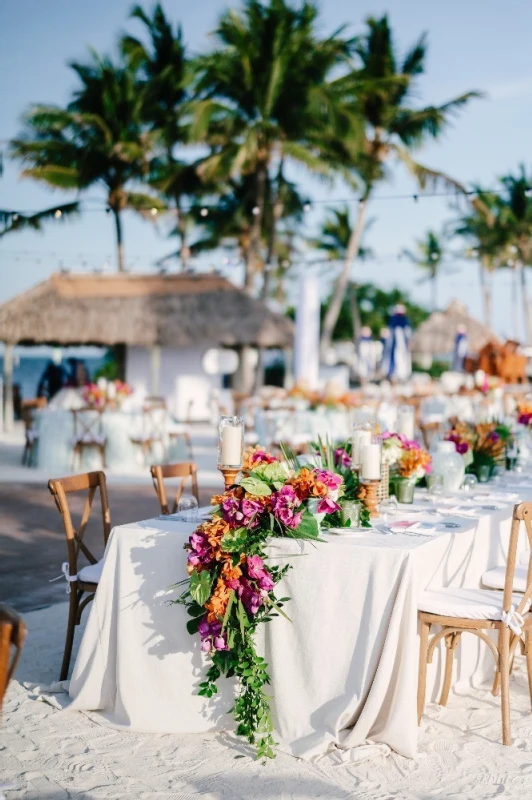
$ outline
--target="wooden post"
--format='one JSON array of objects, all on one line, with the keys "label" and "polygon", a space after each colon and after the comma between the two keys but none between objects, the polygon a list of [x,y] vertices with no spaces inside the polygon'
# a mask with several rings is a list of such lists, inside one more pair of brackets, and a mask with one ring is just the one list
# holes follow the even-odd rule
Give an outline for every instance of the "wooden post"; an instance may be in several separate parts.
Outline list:
[{"label": "wooden post", "polygon": [[160,345],[152,345],[151,352],[151,396],[158,396],[160,391],[161,356],[161,350]]},{"label": "wooden post", "polygon": [[13,369],[14,345],[11,343],[5,343],[3,367],[4,385],[4,401],[3,405],[4,421],[4,429],[8,432],[13,429],[14,421],[13,390]]}]

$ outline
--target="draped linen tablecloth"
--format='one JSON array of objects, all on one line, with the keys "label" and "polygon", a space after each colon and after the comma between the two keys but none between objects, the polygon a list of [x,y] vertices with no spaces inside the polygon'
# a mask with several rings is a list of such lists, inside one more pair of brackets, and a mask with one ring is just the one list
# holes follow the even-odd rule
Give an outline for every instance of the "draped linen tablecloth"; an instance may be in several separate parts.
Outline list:
[{"label": "draped linen tablecloth", "polygon": [[[269,662],[277,736],[283,750],[312,761],[327,756],[332,762],[357,760],[364,742],[384,743],[403,756],[415,757],[418,732],[416,706],[418,665],[417,598],[422,589],[449,586],[479,587],[483,571],[504,562],[510,527],[511,504],[475,519],[452,517],[461,527],[450,530],[440,525],[434,538],[382,534],[374,530],[351,537],[327,536],[327,543],[301,543],[290,540],[273,540],[269,556],[280,563],[290,562],[294,565],[278,588],[278,595],[292,598],[285,608],[292,622],[280,617],[261,627],[260,647]],[[224,678],[220,682],[221,693],[209,701],[196,694],[207,667],[196,636],[189,636],[185,626],[188,618],[182,606],[168,604],[180,591],[167,588],[186,576],[183,546],[195,526],[166,520],[150,520],[114,528],[108,542],[102,575],[70,682],[71,709],[99,711],[103,721],[139,731],[192,733],[235,728],[229,712],[234,686]],[[492,655],[476,637],[461,637],[456,678],[461,682],[480,682],[493,676]],[[441,680],[441,652],[429,670],[428,697],[434,696]]]}]

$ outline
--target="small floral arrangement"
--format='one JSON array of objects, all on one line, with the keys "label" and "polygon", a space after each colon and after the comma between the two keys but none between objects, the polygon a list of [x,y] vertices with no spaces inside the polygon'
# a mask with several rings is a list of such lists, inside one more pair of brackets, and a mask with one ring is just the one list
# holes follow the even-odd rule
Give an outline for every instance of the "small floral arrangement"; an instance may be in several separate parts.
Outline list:
[{"label": "small floral arrangement", "polygon": [[102,408],[106,402],[106,395],[105,390],[101,388],[95,383],[91,382],[81,388],[81,396],[86,404],[98,408]]},{"label": "small floral arrangement", "polygon": [[127,382],[119,380],[115,380],[114,384],[117,397],[124,398],[133,394],[133,388]]},{"label": "small floral arrangement", "polygon": [[532,419],[532,406],[528,403],[523,402],[518,404],[517,409],[517,420],[518,424],[525,426],[530,426]]},{"label": "small floral arrangement", "polygon": [[271,537],[317,540],[319,532],[317,520],[311,510],[314,504],[318,513],[332,514],[339,510],[338,498],[342,492],[343,476],[329,470],[300,466],[296,459],[283,462],[260,448],[247,451],[241,477],[237,483],[212,500],[214,507],[212,519],[201,523],[186,543],[188,579],[183,582],[187,586],[176,602],[184,604],[190,617],[187,630],[201,637],[201,649],[211,660],[205,679],[200,685],[199,694],[210,698],[217,690],[216,683],[222,675],[238,677],[239,689],[233,710],[238,732],[256,746],[258,757],[273,757],[273,723],[265,687],[269,682],[267,664],[256,652],[254,635],[258,626],[279,614],[286,616],[283,606],[289,598],[276,599],[275,588],[290,567],[267,565],[266,540]]},{"label": "small floral arrangement", "polygon": [[420,480],[431,471],[431,457],[427,451],[420,447],[417,441],[408,439],[402,434],[386,432],[381,435],[382,443],[382,451],[383,463],[390,465],[392,476]]},{"label": "small floral arrangement", "polygon": [[475,424],[458,421],[446,435],[444,440],[454,442],[457,452],[464,456],[467,468],[476,473],[479,466],[489,466],[492,470],[498,461],[504,457],[506,447],[511,437],[511,431],[507,426],[495,422]]},{"label": "small floral arrangement", "polygon": [[322,523],[323,527],[350,527],[343,512],[344,504],[356,502],[360,505],[359,514],[361,527],[370,527],[370,521],[369,512],[365,505],[358,499],[358,474],[352,470],[351,440],[334,447],[328,439],[324,442],[320,437],[317,443],[313,443],[312,447],[315,453],[320,459],[322,464],[327,470],[340,476],[342,480],[341,491],[337,499],[340,506],[339,510],[330,513],[326,520]]}]

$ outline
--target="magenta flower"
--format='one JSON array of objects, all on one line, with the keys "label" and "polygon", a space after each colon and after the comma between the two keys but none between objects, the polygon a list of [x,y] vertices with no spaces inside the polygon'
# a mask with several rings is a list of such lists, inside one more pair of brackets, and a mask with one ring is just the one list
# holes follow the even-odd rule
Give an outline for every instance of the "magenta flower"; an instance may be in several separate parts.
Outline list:
[{"label": "magenta flower", "polygon": [[321,499],[317,507],[317,512],[320,513],[330,514],[341,509],[341,507],[338,503],[326,497]]},{"label": "magenta flower", "polygon": [[258,579],[262,577],[265,571],[264,561],[258,556],[256,555],[254,556],[249,556],[247,559],[247,564],[248,574],[250,578],[254,579]]},{"label": "magenta flower", "polygon": [[342,448],[338,448],[335,450],[334,457],[335,465],[348,468],[351,467],[352,459],[346,451]]},{"label": "magenta flower", "polygon": [[291,486],[283,486],[279,491],[271,496],[272,507],[274,516],[284,525],[291,528],[296,528],[300,524],[301,518],[301,514],[296,513],[295,509],[301,505],[300,501],[294,490]]},{"label": "magenta flower", "polygon": [[327,488],[333,491],[338,489],[342,482],[342,476],[331,472],[327,470],[317,469],[316,472],[316,479],[320,482],[324,484]]}]

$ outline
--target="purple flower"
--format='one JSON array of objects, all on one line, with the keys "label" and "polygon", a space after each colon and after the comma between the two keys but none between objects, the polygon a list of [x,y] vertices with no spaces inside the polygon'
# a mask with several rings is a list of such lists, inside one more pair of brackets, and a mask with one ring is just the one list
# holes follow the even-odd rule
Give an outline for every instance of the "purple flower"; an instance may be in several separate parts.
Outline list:
[{"label": "purple flower", "polygon": [[469,448],[469,446],[467,442],[456,442],[455,445],[456,445],[456,449],[459,454],[463,455],[468,452]]},{"label": "purple flower", "polygon": [[341,509],[341,506],[336,502],[327,497],[322,499],[321,499],[318,505],[317,510],[318,513],[323,513],[328,514],[332,513]]},{"label": "purple flower", "polygon": [[316,478],[319,482],[324,484],[327,488],[333,491],[338,489],[342,482],[342,476],[331,472],[327,470],[317,469],[316,472]]},{"label": "purple flower", "polygon": [[247,561],[248,574],[250,578],[255,579],[260,579],[263,575],[265,571],[264,562],[259,556],[255,555],[256,556],[248,556]]},{"label": "purple flower", "polygon": [[301,520],[301,514],[295,513],[295,508],[300,506],[301,503],[294,490],[291,486],[284,486],[275,494],[271,496],[272,507],[274,516],[283,524],[288,527],[295,528],[298,526]]},{"label": "purple flower", "polygon": [[214,646],[217,651],[224,650],[228,650],[228,648],[226,640],[225,635],[223,636],[219,636],[215,638],[213,642]]},{"label": "purple flower", "polygon": [[196,567],[198,564],[207,565],[212,559],[212,550],[209,544],[206,534],[196,532],[189,538],[189,542],[186,548],[189,550],[188,563]]},{"label": "purple flower", "polygon": [[489,438],[492,442],[496,443],[496,442],[500,441],[501,437],[500,436],[497,432],[494,431],[490,433]]},{"label": "purple flower", "polygon": [[199,632],[202,638],[206,638],[210,633],[210,626],[205,617],[204,617],[200,623],[198,629]]},{"label": "purple flower", "polygon": [[352,463],[352,459],[346,451],[342,448],[338,448],[335,450],[334,457],[335,465],[349,468]]},{"label": "purple flower", "polygon": [[258,584],[261,590],[263,590],[267,592],[271,591],[274,587],[274,582],[271,576],[267,571],[258,579]]},{"label": "purple flower", "polygon": [[211,648],[211,644],[210,639],[203,639],[201,643],[201,651],[206,653],[210,652]]},{"label": "purple flower", "polygon": [[240,502],[236,497],[231,496],[224,499],[222,503],[222,513],[225,520],[231,524],[241,527],[256,527],[260,521],[259,517],[263,510],[263,506],[259,501],[255,500],[244,499]]}]

